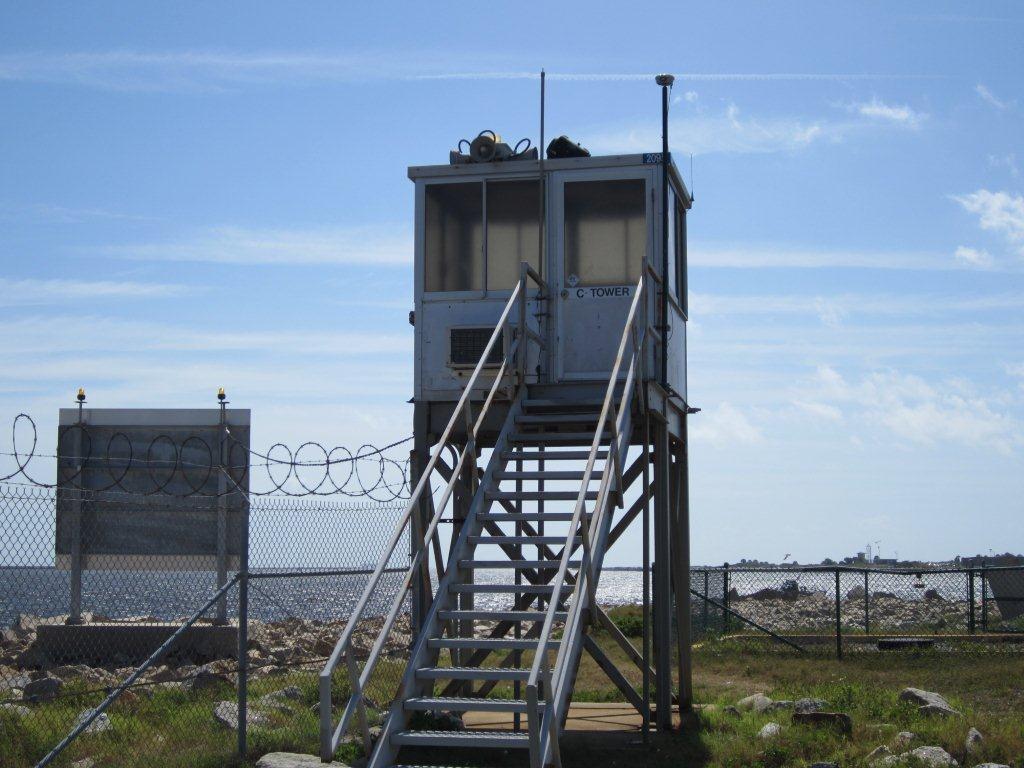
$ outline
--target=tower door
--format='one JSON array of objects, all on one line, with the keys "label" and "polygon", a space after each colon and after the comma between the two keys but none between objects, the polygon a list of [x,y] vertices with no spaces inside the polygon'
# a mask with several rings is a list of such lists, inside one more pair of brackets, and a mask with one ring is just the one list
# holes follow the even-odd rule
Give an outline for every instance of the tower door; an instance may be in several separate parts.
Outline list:
[{"label": "tower door", "polygon": [[555,309],[554,369],[559,380],[583,380],[606,381],[611,372],[624,324],[644,263],[651,258],[653,171],[632,169],[558,172],[552,175],[553,261],[551,271]]}]

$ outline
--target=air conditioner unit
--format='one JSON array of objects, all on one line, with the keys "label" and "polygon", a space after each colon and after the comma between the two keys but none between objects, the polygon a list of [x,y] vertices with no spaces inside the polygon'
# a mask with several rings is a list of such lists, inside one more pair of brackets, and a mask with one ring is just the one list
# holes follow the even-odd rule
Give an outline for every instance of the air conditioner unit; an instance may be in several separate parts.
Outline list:
[{"label": "air conditioner unit", "polygon": [[[481,357],[494,330],[494,326],[462,326],[449,328],[449,344],[448,365],[453,368],[475,368]],[[485,363],[486,368],[498,368],[506,357],[506,341],[507,335],[503,328]]]}]

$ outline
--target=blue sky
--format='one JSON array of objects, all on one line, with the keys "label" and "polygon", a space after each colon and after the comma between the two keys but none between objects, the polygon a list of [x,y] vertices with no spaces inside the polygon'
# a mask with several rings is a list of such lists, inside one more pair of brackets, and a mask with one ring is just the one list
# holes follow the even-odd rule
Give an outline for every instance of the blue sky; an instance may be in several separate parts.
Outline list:
[{"label": "blue sky", "polygon": [[[677,157],[693,152],[696,203],[690,219],[690,394],[702,411],[692,426],[693,561],[835,557],[879,540],[882,555],[925,558],[1024,548],[1024,143],[1024,12],[1014,3],[566,4],[549,5],[411,4],[5,4],[0,18],[0,416],[31,412],[51,443],[57,411],[84,385],[94,406],[211,406],[216,387],[225,385],[235,405],[254,409],[254,444],[318,440],[330,445],[388,441],[410,433],[412,189],[405,166],[443,162],[458,139],[490,127],[513,139],[537,134],[537,69],[549,70],[548,135],[567,133],[599,153],[658,150],[658,94],[651,73],[674,72],[671,137]],[[631,540],[612,559],[624,565],[635,555]]]}]

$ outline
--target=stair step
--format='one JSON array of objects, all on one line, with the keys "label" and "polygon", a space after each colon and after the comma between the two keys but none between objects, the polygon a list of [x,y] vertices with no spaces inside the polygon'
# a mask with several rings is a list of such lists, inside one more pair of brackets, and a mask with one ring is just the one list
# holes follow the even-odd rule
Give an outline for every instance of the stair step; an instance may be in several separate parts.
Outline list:
[{"label": "stair step", "polygon": [[[432,638],[427,641],[430,648],[441,649],[478,649],[501,650],[532,650],[536,648],[538,643],[538,639],[490,638]],[[556,648],[559,641],[553,640],[548,644]]]},{"label": "stair step", "polygon": [[[523,700],[500,699],[465,697],[414,697],[404,701],[403,706],[407,711],[486,712],[526,712],[527,702]],[[544,701],[538,701],[538,708],[543,709]]]},{"label": "stair step", "polygon": [[531,670],[523,668],[495,667],[424,667],[416,670],[416,678],[421,679],[474,680],[492,681],[525,680],[529,678]]},{"label": "stair step", "polygon": [[[508,610],[504,611],[500,610],[489,611],[485,610],[439,610],[438,615],[442,621],[468,621],[472,620],[487,621],[543,622],[546,616],[546,611],[526,610],[514,611]],[[568,612],[559,611],[555,613],[555,621],[565,621]]]},{"label": "stair step", "polygon": [[392,745],[435,747],[521,748],[529,748],[529,737],[525,732],[505,731],[482,731],[469,730],[465,731],[404,731],[393,734],[391,740]]},{"label": "stair step", "polygon": [[[584,471],[502,471],[495,473],[494,477],[498,480],[541,480],[582,481],[584,477]],[[592,473],[591,480],[594,481],[600,480],[600,473],[596,471]]]},{"label": "stair step", "polygon": [[591,444],[594,438],[594,432],[517,432],[510,435],[510,442],[530,444],[547,443]]},{"label": "stair step", "polygon": [[[556,545],[565,543],[567,536],[518,536],[504,535],[500,536],[478,535],[472,535],[468,538],[473,545],[490,544],[499,545],[503,544],[516,546],[521,545]],[[582,536],[575,536],[572,543],[577,544],[582,543]]]},{"label": "stair step", "polygon": [[[502,452],[502,458],[511,461],[517,460],[530,461],[569,461],[586,461],[589,457],[589,451],[549,451],[522,450],[518,451],[506,451]],[[605,460],[609,457],[607,450],[599,450],[596,459]]]},{"label": "stair step", "polygon": [[527,399],[523,401],[523,407],[528,410],[538,408],[560,408],[569,409],[592,408],[600,408],[603,404],[603,399],[597,399],[565,400],[543,399]]},{"label": "stair step", "polygon": [[[486,498],[493,500],[554,501],[576,501],[579,495],[579,491],[486,491]],[[599,492],[595,490],[585,492],[585,500],[597,500]]]},{"label": "stair step", "polygon": [[[512,513],[488,513],[477,513],[477,519],[482,521],[503,522],[567,522],[572,520],[574,514],[570,512],[534,512]],[[592,518],[594,513],[586,512],[587,518]]]},{"label": "stair step", "polygon": [[[558,560],[459,560],[459,567],[466,569],[511,569],[515,570],[538,569],[552,570],[558,568],[560,564]],[[569,568],[576,569],[581,566],[580,561],[569,560]]]},{"label": "stair step", "polygon": [[[453,593],[492,594],[540,594],[544,595],[552,593],[555,588],[550,584],[454,584],[449,586],[449,591]],[[571,585],[561,585],[561,592],[566,594],[571,592],[573,588]]]},{"label": "stair step", "polygon": [[556,413],[534,414],[523,414],[516,417],[516,423],[527,425],[528,424],[544,425],[545,424],[564,424],[575,423],[573,424],[586,423],[595,424],[600,415],[597,411],[592,413]]}]

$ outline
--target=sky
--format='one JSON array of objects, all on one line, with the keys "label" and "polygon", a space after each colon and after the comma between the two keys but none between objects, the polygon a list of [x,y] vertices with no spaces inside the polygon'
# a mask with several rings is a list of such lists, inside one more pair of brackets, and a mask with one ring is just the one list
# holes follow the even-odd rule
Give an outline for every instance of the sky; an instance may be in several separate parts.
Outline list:
[{"label": "sky", "polygon": [[[660,150],[659,96],[652,73],[673,72],[670,143],[696,198],[689,220],[689,395],[698,413],[691,425],[693,562],[836,558],[872,546],[884,557],[935,559],[1024,549],[1024,329],[1024,11],[1017,3],[681,3],[435,4],[109,3],[3,4],[0,15],[0,445],[10,452],[9,423],[23,411],[39,422],[41,447],[53,450],[57,408],[70,406],[80,385],[94,407],[206,407],[223,385],[233,405],[253,409],[253,446],[319,441],[329,446],[391,442],[411,433],[413,185],[406,166],[443,163],[458,140],[490,127],[509,138],[538,137],[538,70],[548,70],[547,134],[568,134],[597,154]],[[637,538],[629,537],[605,562],[626,566],[637,559]]]}]

